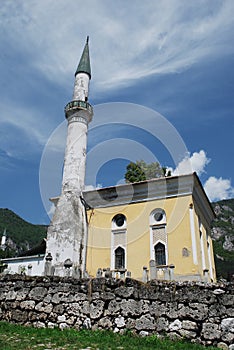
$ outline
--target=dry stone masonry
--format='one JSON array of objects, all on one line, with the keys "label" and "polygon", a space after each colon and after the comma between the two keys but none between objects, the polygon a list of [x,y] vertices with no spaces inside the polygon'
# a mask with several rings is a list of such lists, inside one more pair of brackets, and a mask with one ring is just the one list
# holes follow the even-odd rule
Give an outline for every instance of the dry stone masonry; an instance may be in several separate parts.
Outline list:
[{"label": "dry stone masonry", "polygon": [[80,279],[53,277],[34,277],[15,275],[6,275],[0,277],[0,319],[6,321],[39,327],[58,327],[62,329],[70,327],[78,329],[84,328],[93,329],[109,329],[115,332],[123,333],[126,329],[143,336],[151,334],[166,335],[172,338],[186,338],[193,342],[209,345],[217,345],[223,349],[234,349],[234,283],[213,284],[189,282],[169,282],[152,280],[146,284],[129,278],[125,280],[118,280],[110,278]]}]

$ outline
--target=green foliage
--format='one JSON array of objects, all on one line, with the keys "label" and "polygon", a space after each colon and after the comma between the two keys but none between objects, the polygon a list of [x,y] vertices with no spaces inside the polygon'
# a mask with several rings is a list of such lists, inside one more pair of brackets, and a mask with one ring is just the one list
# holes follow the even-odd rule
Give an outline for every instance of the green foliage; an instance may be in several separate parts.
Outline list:
[{"label": "green foliage", "polygon": [[[231,210],[232,211],[234,212],[234,199],[224,199],[226,200],[222,200],[212,203],[213,207],[217,204],[221,206],[228,206]],[[230,210],[228,210],[228,211],[230,215]],[[225,209],[224,210],[225,212]]]},{"label": "green foliage", "polygon": [[146,177],[143,169],[136,163],[130,162],[127,167],[127,170],[125,176],[125,181],[129,183],[133,183],[142,181],[146,180]]},{"label": "green foliage", "polygon": [[[205,349],[203,346],[182,341],[174,342],[170,340],[162,340],[153,335],[144,338],[127,333],[124,335],[115,334],[110,331],[93,331],[83,330],[77,331],[73,329],[65,329],[63,332],[58,329],[38,329],[11,324],[4,322],[0,322],[0,348],[3,350],[10,350],[53,349],[75,350],[88,347],[93,350],[98,349],[106,350],[117,349],[131,350],[138,349],[144,350],[148,349],[161,350],[200,350]],[[213,350],[218,348],[212,347],[208,349]]]},{"label": "green foliage", "polygon": [[46,238],[47,226],[41,225],[34,225],[25,221],[12,211],[4,208],[0,208],[0,239],[5,229],[6,229],[6,235],[8,240],[11,239],[15,243],[16,247],[9,246],[5,252],[1,252],[2,256],[7,253],[9,255],[7,257],[15,256],[17,252],[23,251],[36,245],[44,238]]},{"label": "green foliage", "polygon": [[164,176],[164,173],[162,168],[158,162],[153,162],[149,164],[142,160],[138,161],[136,161],[136,165],[140,167],[144,172],[147,180],[150,179],[162,177]]},{"label": "green foliage", "polygon": [[[157,162],[153,162],[149,164],[142,160],[137,161],[129,163],[126,170],[125,177],[126,182],[128,182],[132,183],[161,177],[165,176],[167,172],[167,168],[165,167],[162,168],[161,165]],[[171,175],[170,171],[169,173],[169,177]]]}]

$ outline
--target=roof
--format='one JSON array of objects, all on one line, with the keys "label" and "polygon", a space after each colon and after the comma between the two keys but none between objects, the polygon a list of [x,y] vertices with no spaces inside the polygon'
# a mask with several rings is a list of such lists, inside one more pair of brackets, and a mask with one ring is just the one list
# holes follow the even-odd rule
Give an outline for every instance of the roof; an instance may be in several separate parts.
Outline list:
[{"label": "roof", "polygon": [[41,255],[45,254],[46,248],[46,239],[43,239],[39,244],[31,249],[20,254],[19,257],[33,256],[37,255]]},{"label": "roof", "polygon": [[78,73],[85,73],[89,75],[89,76],[91,80],[91,68],[90,64],[89,49],[89,43],[88,45],[89,40],[89,36],[87,36],[87,38],[85,46],[80,60],[76,71],[75,73],[75,77]]},{"label": "roof", "polygon": [[168,198],[186,196],[192,195],[195,201],[201,209],[207,221],[210,222],[215,218],[215,214],[207,196],[196,173],[192,174],[157,178],[140,182],[115,186],[87,191],[83,191],[83,196],[86,203],[92,208],[100,208],[116,206],[149,201]]}]

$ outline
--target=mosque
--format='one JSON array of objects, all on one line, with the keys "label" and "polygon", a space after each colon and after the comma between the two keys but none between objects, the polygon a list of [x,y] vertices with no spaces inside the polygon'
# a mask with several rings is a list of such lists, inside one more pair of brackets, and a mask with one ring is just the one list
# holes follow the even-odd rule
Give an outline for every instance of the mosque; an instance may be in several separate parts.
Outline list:
[{"label": "mosque", "polygon": [[11,273],[23,272],[29,275],[43,275],[72,276],[76,278],[91,276],[102,276],[120,278],[131,277],[145,282],[151,279],[190,281],[204,281],[209,282],[216,281],[216,276],[210,227],[215,215],[196,172],[186,175],[163,177],[145,181],[86,191],[84,186],[86,162],[86,151],[88,127],[93,117],[93,109],[88,99],[89,95],[89,85],[91,78],[91,70],[89,52],[89,42],[88,37],[83,52],[75,74],[75,81],[72,101],[65,106],[65,115],[68,126],[61,195],[51,199],[55,206],[55,212],[48,229],[46,241],[20,258],[6,259],[1,260],[8,265],[7,271]]}]

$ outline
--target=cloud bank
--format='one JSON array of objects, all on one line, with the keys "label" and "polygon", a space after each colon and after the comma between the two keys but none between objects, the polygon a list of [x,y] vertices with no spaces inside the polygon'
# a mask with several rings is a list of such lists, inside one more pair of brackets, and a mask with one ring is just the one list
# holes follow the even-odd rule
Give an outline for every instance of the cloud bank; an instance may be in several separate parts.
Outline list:
[{"label": "cloud bank", "polygon": [[234,195],[234,189],[231,185],[231,181],[228,179],[223,179],[222,177],[218,178],[212,176],[204,183],[204,188],[208,196],[211,201],[219,201],[217,200],[232,198]]},{"label": "cloud bank", "polygon": [[[71,77],[78,59],[88,33],[91,39],[91,49],[93,60],[92,65],[95,75],[94,90],[99,91],[131,84],[134,80],[154,74],[165,74],[181,71],[202,60],[221,55],[233,53],[233,46],[229,44],[233,36],[234,24],[233,20],[234,2],[230,0],[221,2],[217,0],[211,1],[198,0],[194,2],[172,0],[144,1],[136,0],[133,7],[131,2],[121,0],[117,3],[106,0],[99,1],[95,0],[80,1],[66,0],[56,0],[56,12],[54,1],[48,0],[22,0],[18,2],[12,1],[2,2],[0,13],[0,21],[2,29],[7,41],[20,52],[25,54],[29,64],[38,70],[50,80],[69,86]],[[106,63],[103,71],[103,62]]]},{"label": "cloud bank", "polygon": [[174,176],[175,175],[188,174],[192,172],[197,172],[198,176],[202,174],[205,170],[206,165],[210,162],[210,159],[208,159],[206,154],[204,150],[200,150],[199,152],[195,152],[191,155],[193,156],[186,155],[184,159],[180,162],[174,171],[172,168],[172,172]]},{"label": "cloud bank", "polygon": [[[205,167],[209,164],[210,160],[207,156],[204,150],[200,150],[199,152],[194,152],[190,157],[189,153],[178,165],[175,170],[169,168],[173,175],[181,175],[190,173],[195,172],[200,176],[201,174],[205,172]],[[204,188],[207,195],[210,201],[216,201],[224,199],[232,198],[234,195],[234,190],[229,179],[218,178],[211,176],[204,182]]]}]

